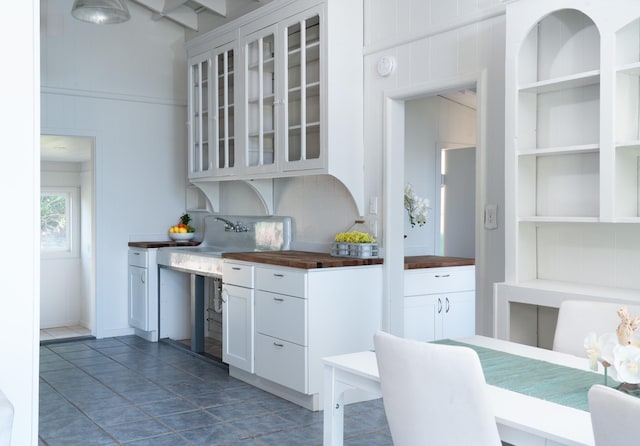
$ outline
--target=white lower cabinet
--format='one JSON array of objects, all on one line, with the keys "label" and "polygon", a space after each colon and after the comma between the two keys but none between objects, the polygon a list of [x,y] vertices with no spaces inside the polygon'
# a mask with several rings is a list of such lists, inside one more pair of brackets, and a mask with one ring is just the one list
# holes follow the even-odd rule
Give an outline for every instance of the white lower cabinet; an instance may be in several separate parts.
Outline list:
[{"label": "white lower cabinet", "polygon": [[223,288],[222,292],[223,310],[222,330],[223,334],[223,361],[228,364],[250,373],[254,373],[254,301],[253,278],[253,267],[246,264],[238,264],[225,262],[223,269]]},{"label": "white lower cabinet", "polygon": [[156,248],[132,248],[128,252],[128,321],[130,326],[136,329],[136,334],[150,341],[157,341],[158,331],[158,277],[156,259]]},{"label": "white lower cabinet", "polygon": [[404,337],[424,341],[471,336],[475,334],[475,266],[462,266],[457,267],[416,269],[405,271]]},{"label": "white lower cabinet", "polygon": [[[233,266],[250,265],[254,267],[254,372],[250,374],[244,369],[229,362],[231,375],[312,410],[318,410],[321,406],[323,382],[322,357],[373,349],[373,333],[381,327],[382,293],[382,269],[381,265],[337,268],[302,269],[273,266],[263,264],[234,261]],[[226,330],[231,335],[246,331],[247,321],[238,323],[243,329]]]}]

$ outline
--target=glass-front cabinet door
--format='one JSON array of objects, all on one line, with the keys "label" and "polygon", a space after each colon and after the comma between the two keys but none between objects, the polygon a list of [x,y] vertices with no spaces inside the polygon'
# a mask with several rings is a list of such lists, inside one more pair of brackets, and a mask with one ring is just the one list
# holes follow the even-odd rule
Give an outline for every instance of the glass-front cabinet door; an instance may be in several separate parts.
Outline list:
[{"label": "glass-front cabinet door", "polygon": [[246,134],[244,156],[244,166],[253,171],[266,172],[275,170],[276,156],[277,126],[276,105],[276,79],[279,75],[276,62],[276,25],[262,30],[248,37],[244,46],[245,54],[245,122]]},{"label": "glass-front cabinet door", "polygon": [[216,146],[213,175],[225,175],[232,174],[236,163],[235,114],[236,110],[235,101],[235,84],[236,80],[235,61],[235,51],[232,45],[215,49],[214,65],[213,70],[216,75],[216,89],[213,97],[215,114],[213,131],[215,135]]},{"label": "glass-front cabinet door", "polygon": [[303,19],[298,19],[287,27],[285,32],[286,40],[285,63],[286,69],[285,110],[286,134],[284,142],[284,170],[308,169],[314,167],[321,167],[321,83],[320,79],[321,67],[321,45],[320,16],[316,14]]},{"label": "glass-front cabinet door", "polygon": [[212,128],[210,116],[210,85],[212,60],[211,53],[208,52],[190,59],[189,67],[189,96],[188,100],[189,120],[189,133],[188,137],[189,153],[188,163],[189,169],[189,178],[196,178],[209,175],[212,167],[210,137]]}]

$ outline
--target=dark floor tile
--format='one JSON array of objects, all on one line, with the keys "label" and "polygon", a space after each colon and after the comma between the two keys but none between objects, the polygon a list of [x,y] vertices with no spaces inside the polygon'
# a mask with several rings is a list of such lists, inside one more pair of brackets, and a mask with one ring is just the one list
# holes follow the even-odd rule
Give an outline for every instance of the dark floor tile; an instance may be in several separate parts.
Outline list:
[{"label": "dark floor tile", "polygon": [[294,427],[294,423],[272,414],[267,414],[260,416],[238,420],[230,421],[230,423],[239,429],[247,432],[252,436],[258,436]]},{"label": "dark floor tile", "polygon": [[181,431],[194,429],[202,427],[206,427],[220,422],[222,420],[203,410],[197,410],[195,411],[178,413],[157,418],[160,422],[168,426],[175,431]]},{"label": "dark floor tile", "polygon": [[230,404],[237,403],[241,401],[240,399],[222,390],[218,390],[193,396],[189,395],[189,401],[198,406],[202,408],[210,408],[229,405]]},{"label": "dark floor tile", "polygon": [[168,428],[154,420],[150,419],[147,420],[121,424],[108,427],[104,429],[117,440],[122,443],[130,442],[136,440],[140,440],[165,434],[170,432]]},{"label": "dark floor tile", "polygon": [[278,412],[278,416],[290,421],[297,426],[305,426],[314,424],[318,424],[323,422],[323,411],[311,411],[301,407],[295,406],[297,407],[286,410]]},{"label": "dark floor tile", "polygon": [[105,427],[121,424],[144,420],[148,420],[149,416],[136,407],[127,405],[128,406],[105,407],[95,408],[86,411],[87,416],[100,426]]},{"label": "dark floor tile", "polygon": [[96,446],[119,446],[118,442],[103,431],[96,428],[96,429],[88,431],[79,432],[68,436],[55,438],[51,439],[47,439],[45,444],[48,446],[89,446],[87,445]]},{"label": "dark floor tile", "polygon": [[178,434],[171,433],[158,436],[129,442],[123,444],[129,446],[191,446],[193,443],[185,439]]},{"label": "dark floor tile", "polygon": [[139,405],[138,407],[147,414],[157,417],[196,410],[198,408],[191,402],[181,398],[174,398],[167,400]]},{"label": "dark floor tile", "polygon": [[344,446],[393,446],[393,442],[390,436],[380,432],[374,432],[367,434],[350,438],[345,438],[344,442]]},{"label": "dark floor tile", "polygon": [[257,438],[260,442],[267,446],[298,446],[302,445],[309,446],[322,446],[323,442],[323,434],[322,425],[318,424],[311,426],[299,427],[288,429],[258,437]]},{"label": "dark floor tile", "polygon": [[65,437],[74,435],[80,433],[88,432],[96,429],[95,424],[80,412],[77,412],[66,417],[52,417],[39,421],[39,433],[47,442],[51,439],[59,437]]},{"label": "dark floor tile", "polygon": [[265,415],[269,412],[265,408],[257,406],[251,403],[240,401],[241,402],[232,403],[227,405],[208,408],[207,411],[221,420],[228,421],[238,420],[246,418],[253,418],[259,416]]},{"label": "dark floor tile", "polygon": [[248,433],[233,426],[227,423],[218,423],[211,426],[184,431],[179,434],[190,441],[196,446],[213,446],[227,444],[238,444],[238,442],[249,437]]}]

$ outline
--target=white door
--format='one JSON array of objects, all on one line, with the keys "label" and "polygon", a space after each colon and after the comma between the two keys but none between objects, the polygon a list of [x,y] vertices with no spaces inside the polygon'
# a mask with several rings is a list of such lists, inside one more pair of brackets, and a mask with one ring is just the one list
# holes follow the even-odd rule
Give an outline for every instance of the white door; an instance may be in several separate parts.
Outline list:
[{"label": "white door", "polygon": [[129,324],[134,327],[138,328],[145,331],[149,330],[147,305],[148,299],[148,270],[145,268],[129,265],[128,269],[129,281]]},{"label": "white door", "polygon": [[475,291],[451,293],[442,296],[442,331],[439,337],[445,339],[453,339],[475,335]]},{"label": "white door", "polygon": [[442,149],[444,179],[442,187],[442,229],[443,255],[471,258],[475,258],[475,214],[476,174],[476,150],[474,146],[468,148]]},{"label": "white door", "polygon": [[254,320],[253,316],[254,298],[254,293],[253,289],[224,284],[222,293],[223,311],[222,329],[223,333],[223,362],[241,369],[250,373],[254,373]]}]

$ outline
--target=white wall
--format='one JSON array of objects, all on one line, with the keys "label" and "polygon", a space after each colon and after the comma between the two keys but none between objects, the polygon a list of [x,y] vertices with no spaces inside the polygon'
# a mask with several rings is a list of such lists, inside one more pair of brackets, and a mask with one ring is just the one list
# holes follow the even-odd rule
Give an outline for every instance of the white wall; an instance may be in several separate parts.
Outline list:
[{"label": "white wall", "polygon": [[[401,0],[389,1],[365,0],[365,146],[368,152],[365,158],[365,197],[384,197],[384,214],[379,217],[385,227],[386,275],[385,292],[388,297],[386,322],[393,331],[402,332],[401,320],[403,272],[401,265],[403,253],[401,241],[406,215],[401,204],[404,172],[403,136],[393,136],[405,131],[394,124],[403,122],[404,100],[435,93],[478,81],[481,123],[478,132],[478,218],[485,203],[497,204],[499,211],[504,206],[504,36],[505,30],[504,7],[500,0]],[[478,333],[492,334],[492,284],[504,278],[504,229],[499,219],[499,228],[490,232],[478,226],[476,232],[477,292],[477,323]],[[395,58],[395,71],[385,78],[377,74],[376,66],[382,55]]]},{"label": "white wall", "polygon": [[87,286],[96,290],[96,336],[102,337],[133,333],[127,322],[127,244],[131,235],[164,234],[184,211],[186,176],[186,55],[183,29],[168,20],[152,21],[150,11],[134,3],[128,4],[133,18],[124,24],[99,26],[77,21],[70,14],[72,0],[42,0],[41,46],[42,58],[42,133],[80,135],[95,137],[94,177],[95,235],[91,246],[82,246],[94,253],[95,282]]},{"label": "white wall", "polygon": [[0,16],[0,52],[13,68],[4,70],[0,87],[0,131],[2,135],[4,160],[0,165],[0,200],[3,206],[3,221],[14,221],[21,227],[18,234],[3,237],[4,262],[0,272],[0,387],[15,407],[12,444],[16,446],[37,444],[38,421],[39,311],[39,140],[39,98],[38,94],[39,74],[38,39],[39,6],[36,0],[3,3],[3,12]]}]

